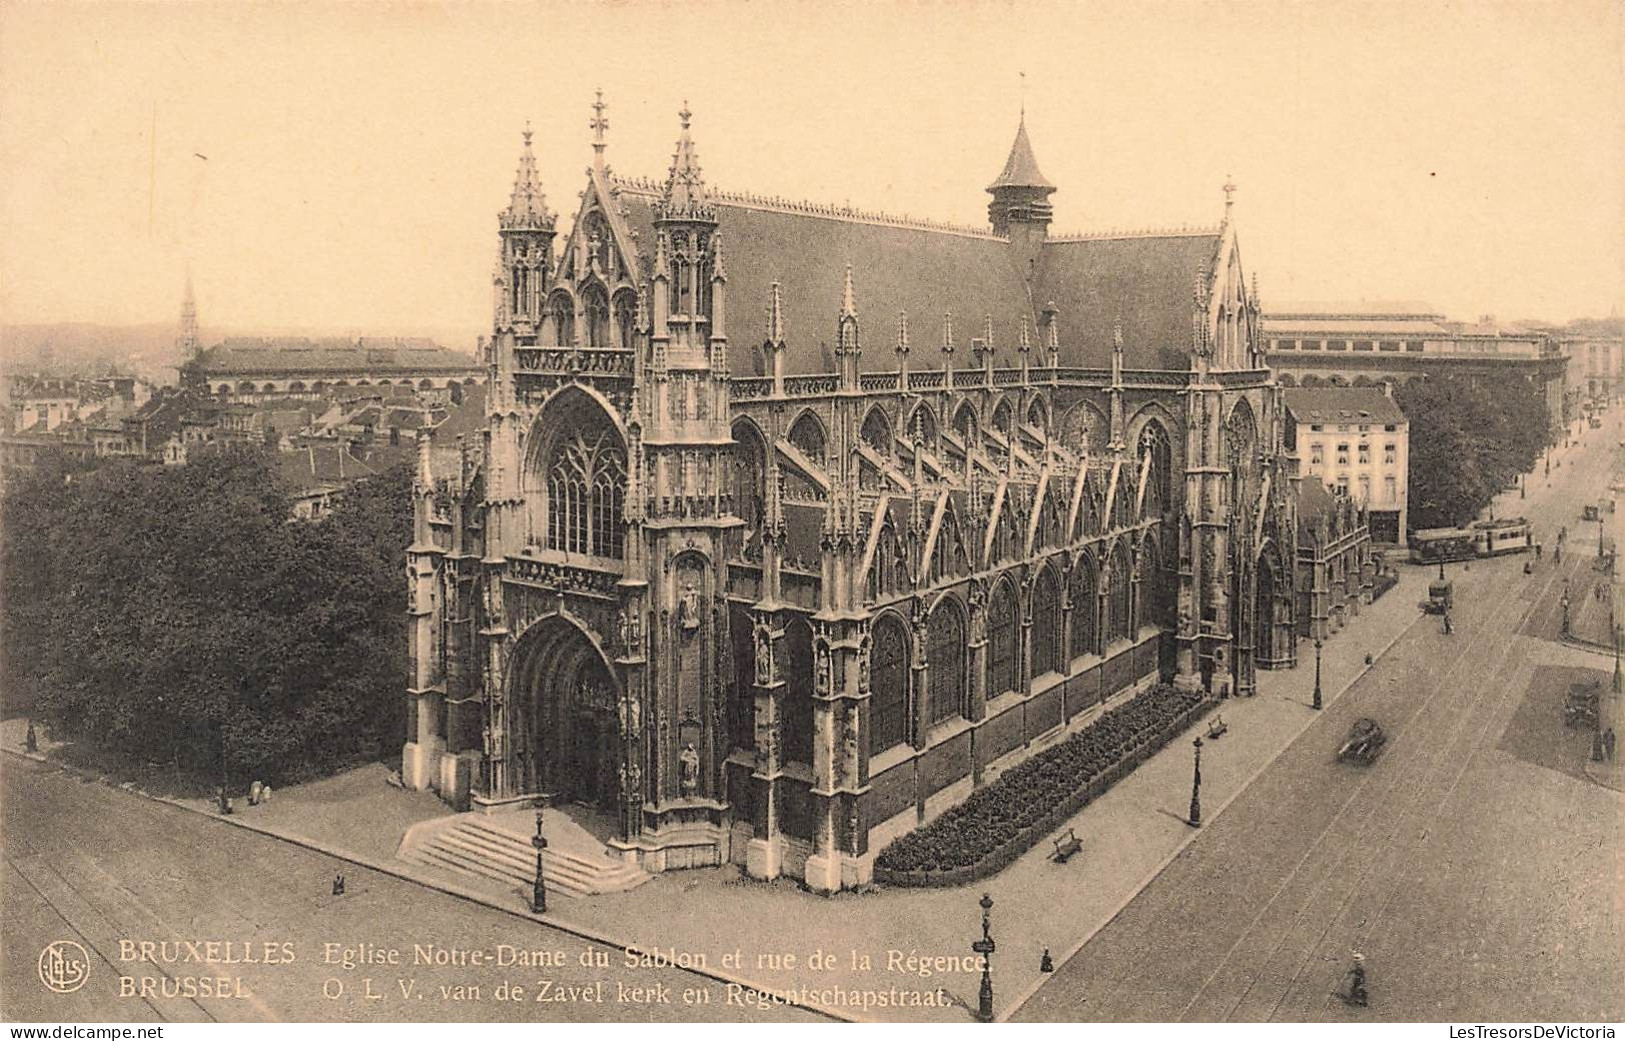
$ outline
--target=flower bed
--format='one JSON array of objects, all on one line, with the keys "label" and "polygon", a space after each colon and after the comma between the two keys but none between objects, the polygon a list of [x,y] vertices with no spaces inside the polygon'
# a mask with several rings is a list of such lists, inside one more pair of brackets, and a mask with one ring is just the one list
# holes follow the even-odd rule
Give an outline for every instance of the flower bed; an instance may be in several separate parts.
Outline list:
[{"label": "flower bed", "polygon": [[880,853],[875,862],[875,881],[902,886],[950,886],[976,880],[1001,870],[1203,715],[1213,704],[1201,691],[1185,691],[1161,684],[1108,712],[1065,740],[1021,763],[924,827],[897,838]]}]

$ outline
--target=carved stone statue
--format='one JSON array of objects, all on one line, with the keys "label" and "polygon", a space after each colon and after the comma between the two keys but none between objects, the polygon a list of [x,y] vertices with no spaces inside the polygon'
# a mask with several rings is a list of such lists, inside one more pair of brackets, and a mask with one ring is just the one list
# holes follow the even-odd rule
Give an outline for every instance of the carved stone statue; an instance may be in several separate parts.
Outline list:
[{"label": "carved stone statue", "polygon": [[692,797],[697,793],[699,785],[700,756],[691,741],[684,746],[679,755],[681,791],[684,797]]},{"label": "carved stone statue", "polygon": [[766,685],[775,681],[771,631],[766,625],[758,625],[755,630],[756,640],[756,663],[755,667],[756,683],[760,685]]},{"label": "carved stone statue", "polygon": [[697,587],[691,579],[684,586],[679,594],[678,609],[678,620],[682,629],[690,631],[697,629],[701,625],[700,604],[700,595]]}]

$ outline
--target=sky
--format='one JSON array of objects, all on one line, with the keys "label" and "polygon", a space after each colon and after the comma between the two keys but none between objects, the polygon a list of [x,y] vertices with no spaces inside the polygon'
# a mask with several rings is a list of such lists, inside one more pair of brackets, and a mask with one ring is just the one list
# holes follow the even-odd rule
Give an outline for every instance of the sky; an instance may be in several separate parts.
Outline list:
[{"label": "sky", "polygon": [[1244,266],[1258,277],[1264,301],[1421,299],[1453,317],[1564,320],[1625,310],[1625,5],[1604,0],[1538,3],[1247,2],[802,4],[188,3],[0,3],[0,321],[174,322],[189,269],[204,325],[238,331],[435,332],[466,343],[489,328],[497,213],[508,200],[525,120],[531,120],[547,201],[569,223],[591,159],[590,106],[599,87],[609,107],[608,158],[616,173],[664,178],[685,99],[709,184],[979,225],[1023,107],[1040,168],[1056,186],[1054,233],[1218,222],[1229,179]]}]

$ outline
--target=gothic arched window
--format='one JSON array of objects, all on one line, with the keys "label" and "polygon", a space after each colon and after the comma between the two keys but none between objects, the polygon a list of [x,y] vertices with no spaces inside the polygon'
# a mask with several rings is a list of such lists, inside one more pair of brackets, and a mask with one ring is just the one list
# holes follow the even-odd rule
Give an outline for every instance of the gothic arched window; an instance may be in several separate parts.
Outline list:
[{"label": "gothic arched window", "polygon": [[630,290],[624,289],[616,293],[613,303],[613,312],[619,348],[623,350],[633,350],[635,342],[634,338],[637,307],[636,294]]},{"label": "gothic arched window", "polygon": [[964,620],[958,605],[944,598],[933,611],[928,622],[928,655],[930,690],[930,719],[933,725],[963,714],[965,707],[965,667],[966,637]]},{"label": "gothic arched window", "polygon": [[988,684],[987,691],[989,701],[1006,692],[1018,689],[1019,680],[1018,657],[1019,639],[1019,622],[1015,593],[1012,585],[1008,580],[997,583],[987,607]]},{"label": "gothic arched window", "polygon": [[822,425],[813,413],[803,413],[790,428],[788,440],[816,465],[823,468],[826,464],[826,440]]},{"label": "gothic arched window", "polygon": [[1130,611],[1131,605],[1132,567],[1129,555],[1124,542],[1120,540],[1113,551],[1108,576],[1108,601],[1106,639],[1108,643],[1120,639],[1126,639],[1132,636]]},{"label": "gothic arched window", "polygon": [[591,283],[583,292],[582,298],[587,336],[587,346],[593,348],[608,348],[613,346],[610,333],[610,315],[608,298],[602,286]]},{"label": "gothic arched window", "polygon": [[870,668],[871,711],[870,722],[870,754],[877,754],[906,741],[909,735],[910,703],[909,690],[911,675],[908,640],[905,626],[893,616],[881,617],[874,629]]},{"label": "gothic arched window", "polygon": [[865,418],[861,432],[862,440],[884,456],[889,456],[893,449],[893,438],[890,424],[883,409],[877,407],[872,409]]},{"label": "gothic arched window", "polygon": [[1035,677],[1045,673],[1062,671],[1060,630],[1061,616],[1059,590],[1053,569],[1045,568],[1036,580],[1032,594],[1032,616],[1031,641],[1032,673]]},{"label": "gothic arched window", "polygon": [[789,669],[786,679],[782,743],[785,761],[812,764],[814,715],[813,706],[813,636],[811,626],[805,617],[797,615],[789,622],[785,638],[789,651]]},{"label": "gothic arched window", "polygon": [[1072,614],[1071,619],[1071,648],[1074,658],[1096,653],[1098,579],[1096,566],[1093,557],[1084,553],[1074,566],[1071,577]]},{"label": "gothic arched window", "polygon": [[1145,472],[1145,482],[1142,517],[1158,517],[1172,505],[1171,449],[1167,432],[1158,420],[1150,420],[1139,435],[1138,457]]},{"label": "gothic arched window", "polygon": [[536,427],[545,436],[526,479],[538,513],[533,514],[533,537],[555,551],[618,559],[624,555],[624,530],[622,521],[627,480],[626,452],[614,427],[598,405],[580,394],[559,400],[546,411]]},{"label": "gothic arched window", "polygon": [[560,291],[553,294],[549,300],[548,319],[552,325],[556,346],[572,346],[575,341],[574,318],[574,302],[568,293]]},{"label": "gothic arched window", "polygon": [[734,691],[729,703],[729,731],[734,748],[751,750],[755,748],[755,651],[755,638],[754,623],[750,612],[735,604],[729,611],[730,634],[734,658]]}]

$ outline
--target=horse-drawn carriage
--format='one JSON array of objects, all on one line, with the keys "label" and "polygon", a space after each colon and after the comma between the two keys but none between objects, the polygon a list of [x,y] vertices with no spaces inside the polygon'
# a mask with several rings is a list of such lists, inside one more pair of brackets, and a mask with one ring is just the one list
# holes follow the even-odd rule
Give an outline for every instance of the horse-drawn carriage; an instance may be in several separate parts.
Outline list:
[{"label": "horse-drawn carriage", "polygon": [[1437,579],[1430,582],[1428,598],[1420,602],[1418,606],[1426,614],[1435,614],[1442,615],[1448,613],[1453,606],[1453,582],[1447,579]]},{"label": "horse-drawn carriage", "polygon": [[1348,738],[1340,748],[1338,754],[1339,760],[1356,762],[1368,765],[1378,757],[1386,743],[1387,738],[1380,725],[1374,719],[1363,718],[1354,723]]}]

